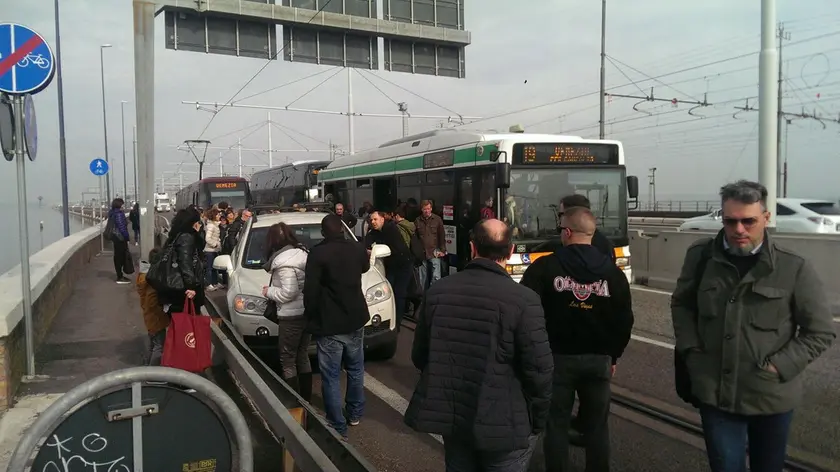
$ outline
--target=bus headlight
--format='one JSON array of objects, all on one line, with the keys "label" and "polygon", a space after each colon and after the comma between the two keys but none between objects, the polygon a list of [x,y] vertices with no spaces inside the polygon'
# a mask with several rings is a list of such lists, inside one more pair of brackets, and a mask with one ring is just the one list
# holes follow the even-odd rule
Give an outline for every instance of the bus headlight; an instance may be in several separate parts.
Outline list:
[{"label": "bus headlight", "polygon": [[521,265],[523,264],[512,265],[508,264],[510,265],[506,265],[506,270],[508,274],[513,275],[520,275],[524,274],[527,269],[529,265]]},{"label": "bus headlight", "polygon": [[623,268],[630,265],[630,258],[628,257],[618,257],[620,258],[616,258],[616,264],[618,267]]},{"label": "bus headlight", "polygon": [[391,296],[391,288],[388,282],[382,282],[367,289],[365,293],[365,299],[368,306],[388,300]]},{"label": "bus headlight", "polygon": [[263,315],[266,305],[266,300],[265,298],[246,295],[237,295],[234,300],[234,308],[237,313],[251,315]]}]

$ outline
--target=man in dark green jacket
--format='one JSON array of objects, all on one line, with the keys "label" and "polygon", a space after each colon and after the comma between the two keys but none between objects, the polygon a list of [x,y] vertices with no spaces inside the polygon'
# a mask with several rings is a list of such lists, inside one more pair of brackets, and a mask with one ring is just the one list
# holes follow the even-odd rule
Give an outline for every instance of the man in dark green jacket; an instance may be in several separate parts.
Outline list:
[{"label": "man in dark green jacket", "polygon": [[792,414],[802,397],[802,371],[830,346],[835,337],[831,312],[824,289],[814,269],[806,259],[774,243],[764,228],[772,217],[766,206],[767,190],[760,184],[743,180],[721,188],[723,228],[715,238],[698,241],[689,248],[671,300],[672,317],[678,353],[684,356],[693,395],[699,403],[710,465],[713,472],[741,470],[746,460],[747,438],[749,434],[751,471],[782,472]]}]

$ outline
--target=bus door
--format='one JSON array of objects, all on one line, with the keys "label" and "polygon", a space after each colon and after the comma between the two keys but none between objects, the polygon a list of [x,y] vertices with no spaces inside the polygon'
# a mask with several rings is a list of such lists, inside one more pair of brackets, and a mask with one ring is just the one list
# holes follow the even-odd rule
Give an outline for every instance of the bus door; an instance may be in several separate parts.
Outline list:
[{"label": "bus door", "polygon": [[[450,274],[463,269],[470,259],[470,232],[479,220],[480,209],[482,204],[479,200],[478,190],[479,191],[478,173],[475,169],[457,170],[455,181],[456,192],[454,208],[450,209],[444,208],[444,223],[447,227],[447,249],[451,254],[454,247],[454,253],[449,256]],[[451,230],[454,225],[454,235]]]},{"label": "bus door", "polygon": [[373,202],[374,208],[389,212],[394,210],[396,206],[396,182],[395,177],[389,177],[385,178],[375,178],[373,181]]}]

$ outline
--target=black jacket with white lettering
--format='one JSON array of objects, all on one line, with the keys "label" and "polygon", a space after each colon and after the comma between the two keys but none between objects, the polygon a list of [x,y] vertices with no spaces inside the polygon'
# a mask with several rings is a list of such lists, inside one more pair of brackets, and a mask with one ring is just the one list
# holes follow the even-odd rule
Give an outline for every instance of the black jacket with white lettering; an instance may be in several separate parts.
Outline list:
[{"label": "black jacket with white lettering", "polygon": [[613,364],[621,356],[629,341],[634,320],[629,283],[624,274],[607,256],[591,245],[574,244],[560,248],[552,255],[542,257],[533,262],[524,274],[521,283],[533,290],[540,296],[546,319],[546,326],[553,353],[570,355],[589,354],[600,354],[612,356]]}]

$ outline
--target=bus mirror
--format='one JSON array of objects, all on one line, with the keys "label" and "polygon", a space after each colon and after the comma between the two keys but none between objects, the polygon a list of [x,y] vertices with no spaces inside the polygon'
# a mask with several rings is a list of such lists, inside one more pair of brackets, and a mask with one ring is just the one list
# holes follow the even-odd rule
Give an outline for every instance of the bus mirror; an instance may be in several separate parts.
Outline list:
[{"label": "bus mirror", "polygon": [[496,188],[502,189],[506,189],[510,187],[511,179],[511,168],[509,163],[497,162],[496,165]]},{"label": "bus mirror", "polygon": [[627,182],[628,195],[630,199],[634,199],[638,198],[639,190],[639,181],[637,176],[627,176],[626,180]]},{"label": "bus mirror", "polygon": [[501,157],[505,154],[505,151],[491,151],[489,156],[489,160],[492,162],[498,162]]}]

